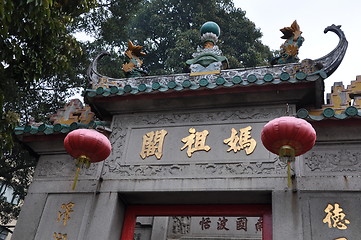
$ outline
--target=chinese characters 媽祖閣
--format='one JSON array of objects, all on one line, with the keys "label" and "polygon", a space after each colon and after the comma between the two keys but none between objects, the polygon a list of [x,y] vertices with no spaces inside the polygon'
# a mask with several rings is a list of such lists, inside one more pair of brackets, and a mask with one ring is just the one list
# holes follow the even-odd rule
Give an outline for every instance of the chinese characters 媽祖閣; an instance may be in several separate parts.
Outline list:
[{"label": "chinese characters \u5abd\u7956\u95a3", "polygon": [[[240,129],[238,131],[234,128],[231,129],[231,136],[228,138],[223,140],[223,143],[229,146],[227,152],[233,151],[235,153],[239,151],[244,150],[247,155],[253,154],[257,144],[256,140],[252,138],[251,134],[252,126],[248,126]],[[158,160],[162,158],[163,154],[163,149],[165,137],[168,133],[165,129],[147,132],[143,137],[142,145],[140,153],[141,158],[144,159],[151,156],[155,156]],[[180,150],[182,151],[187,148],[186,152],[188,157],[191,158],[193,153],[197,151],[205,151],[207,152],[211,150],[210,146],[205,143],[209,134],[209,130],[204,130],[198,133],[195,128],[189,128],[189,135],[181,139],[184,144]]]}]

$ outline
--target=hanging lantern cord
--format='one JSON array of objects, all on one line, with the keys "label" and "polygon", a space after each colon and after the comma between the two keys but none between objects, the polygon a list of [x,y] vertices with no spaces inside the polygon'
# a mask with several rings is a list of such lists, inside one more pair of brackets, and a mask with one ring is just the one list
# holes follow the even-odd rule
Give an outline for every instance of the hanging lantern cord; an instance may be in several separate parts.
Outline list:
[{"label": "hanging lantern cord", "polygon": [[90,166],[90,158],[84,155],[80,155],[76,160],[76,166],[77,168],[75,176],[73,183],[72,190],[75,190],[76,184],[77,183],[80,171],[80,169],[84,167],[89,168]]},{"label": "hanging lantern cord", "polygon": [[287,162],[288,183],[288,187],[291,188],[292,188],[291,170],[291,162],[295,160],[295,152],[294,148],[288,145],[285,145],[281,147],[279,153],[280,159],[285,161],[286,162]]},{"label": "hanging lantern cord", "polygon": [[286,103],[286,116],[290,116],[290,107],[288,103]]}]

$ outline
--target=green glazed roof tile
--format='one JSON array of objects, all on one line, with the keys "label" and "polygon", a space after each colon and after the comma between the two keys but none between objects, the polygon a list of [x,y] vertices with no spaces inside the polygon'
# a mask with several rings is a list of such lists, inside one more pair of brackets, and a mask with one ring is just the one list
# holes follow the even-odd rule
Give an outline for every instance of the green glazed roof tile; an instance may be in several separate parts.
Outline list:
[{"label": "green glazed roof tile", "polygon": [[188,88],[192,86],[192,82],[189,80],[184,80],[182,84],[182,85],[184,88]]},{"label": "green glazed roof tile", "polygon": [[209,81],[205,78],[203,78],[199,80],[199,85],[202,87],[204,87],[208,85],[209,83]]},{"label": "green glazed roof tile", "polygon": [[240,76],[236,76],[232,78],[232,82],[235,84],[238,84],[242,82],[242,78]]},{"label": "green glazed roof tile", "polygon": [[201,87],[197,84],[195,84],[191,86],[190,89],[193,90],[199,89]]},{"label": "green glazed roof tile", "polygon": [[264,75],[263,80],[266,82],[272,82],[274,79],[273,75],[269,73],[268,73]]},{"label": "green glazed roof tile", "polygon": [[331,108],[327,108],[323,110],[323,116],[327,118],[330,118],[334,116],[335,114],[335,110]]},{"label": "green glazed roof tile", "polygon": [[350,106],[346,108],[345,113],[346,115],[351,116],[357,116],[358,114],[359,113],[357,108],[353,106]]},{"label": "green glazed roof tile", "polygon": [[319,115],[309,115],[309,111],[303,108],[298,110],[296,114],[298,118],[306,119],[317,121],[321,121],[327,119],[333,119],[342,120],[350,118],[355,118],[361,117],[361,113],[357,108],[353,106],[349,106],[344,112],[340,114],[336,114],[333,108],[327,108],[323,110],[323,112]]},{"label": "green glazed roof tile", "polygon": [[233,82],[226,81],[223,85],[223,86],[227,87],[231,87],[235,85]]},{"label": "green glazed roof tile", "polygon": [[209,83],[209,85],[208,83],[206,87],[210,89],[214,89],[214,88],[218,87],[218,85],[214,83]]},{"label": "green glazed roof tile", "polygon": [[14,131],[16,136],[17,135],[47,135],[63,133],[67,133],[74,130],[81,128],[86,129],[93,129],[97,127],[97,126],[101,126],[110,127],[110,122],[98,121],[93,121],[88,124],[86,124],[75,122],[69,125],[65,124],[53,124],[55,125],[42,124],[38,127],[30,125],[27,125],[23,127],[16,127]]},{"label": "green glazed roof tile", "polygon": [[282,72],[279,77],[281,79],[279,80],[286,81],[290,79],[290,77],[289,73],[285,72]]},{"label": "green glazed roof tile", "polygon": [[338,119],[342,120],[347,118],[349,117],[345,114],[343,113],[341,114],[336,114],[333,116],[337,119]]},{"label": "green glazed roof tile", "polygon": [[309,118],[312,120],[319,121],[325,119],[324,116],[320,115],[322,116],[319,116],[309,115]]},{"label": "green glazed roof tile", "polygon": [[239,69],[224,70],[219,74],[214,74],[191,76],[188,74],[178,74],[163,76],[151,76],[135,78],[129,78],[119,79],[123,81],[114,82],[113,80],[120,80],[118,79],[108,79],[113,85],[108,88],[101,86],[96,89],[87,89],[86,92],[88,97],[106,97],[115,95],[144,94],[152,92],[182,91],[195,90],[206,86],[209,89],[216,89],[220,87],[240,87],[252,85],[274,84],[291,83],[296,83],[304,81],[315,81],[318,79],[325,77],[325,72],[321,71],[311,73],[297,72],[293,69],[293,64],[275,67],[270,67],[266,68],[262,67]]}]

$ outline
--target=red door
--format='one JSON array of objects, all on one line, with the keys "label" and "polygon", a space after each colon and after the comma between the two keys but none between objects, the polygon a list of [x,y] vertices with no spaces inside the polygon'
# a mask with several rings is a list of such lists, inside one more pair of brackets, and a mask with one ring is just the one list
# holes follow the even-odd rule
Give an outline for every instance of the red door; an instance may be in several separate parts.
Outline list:
[{"label": "red door", "polygon": [[136,221],[137,216],[243,216],[254,217],[259,216],[263,218],[262,235],[262,240],[272,240],[272,213],[270,205],[129,205],[126,210],[122,232],[120,240],[133,240]]}]

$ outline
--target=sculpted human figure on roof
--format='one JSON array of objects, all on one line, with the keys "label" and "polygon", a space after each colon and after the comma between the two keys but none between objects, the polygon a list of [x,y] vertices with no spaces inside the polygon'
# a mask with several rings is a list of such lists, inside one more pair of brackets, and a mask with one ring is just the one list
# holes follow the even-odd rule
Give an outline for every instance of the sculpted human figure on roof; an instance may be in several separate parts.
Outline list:
[{"label": "sculpted human figure on roof", "polygon": [[221,51],[216,44],[218,40],[220,33],[220,29],[218,25],[214,22],[207,22],[200,28],[201,36],[202,46],[198,46],[197,52],[193,53],[193,59],[187,60],[186,63],[190,65],[191,75],[212,74],[219,73],[221,69],[226,69],[228,66],[228,61],[226,57],[222,55],[222,51]]}]

